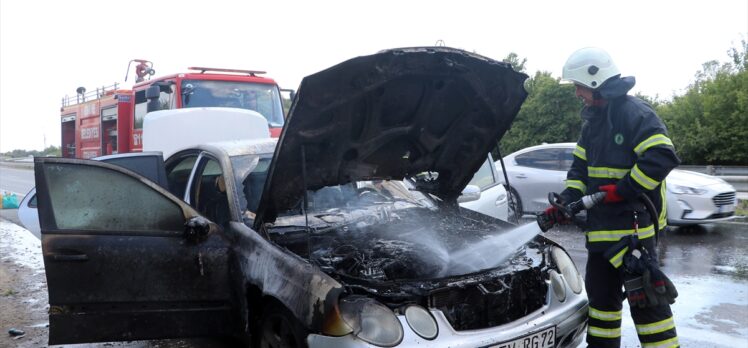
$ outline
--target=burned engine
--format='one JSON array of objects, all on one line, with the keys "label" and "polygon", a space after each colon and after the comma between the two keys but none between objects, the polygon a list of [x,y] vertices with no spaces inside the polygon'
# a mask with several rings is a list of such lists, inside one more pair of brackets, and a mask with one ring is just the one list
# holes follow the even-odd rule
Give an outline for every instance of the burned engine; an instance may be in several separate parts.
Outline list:
[{"label": "burned engine", "polygon": [[413,210],[394,212],[371,212],[362,219],[340,214],[313,217],[331,222],[336,227],[289,233],[275,237],[275,241],[305,258],[355,291],[364,291],[393,307],[414,302],[442,311],[456,330],[468,330],[490,327],[510,322],[539,308],[544,304],[548,289],[546,280],[545,245],[536,241],[516,241],[504,244],[500,243],[517,237],[502,233],[502,228],[487,220],[473,219],[461,215],[439,214]]}]

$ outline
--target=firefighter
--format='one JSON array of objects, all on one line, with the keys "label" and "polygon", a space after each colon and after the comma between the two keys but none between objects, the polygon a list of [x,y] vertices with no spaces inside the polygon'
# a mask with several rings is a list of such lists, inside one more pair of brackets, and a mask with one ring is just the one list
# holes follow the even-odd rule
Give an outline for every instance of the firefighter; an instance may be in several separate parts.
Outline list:
[{"label": "firefighter", "polygon": [[[668,136],[666,127],[649,105],[640,99],[626,94],[635,84],[635,77],[623,77],[609,55],[599,48],[583,48],[573,53],[563,67],[562,79],[574,83],[577,95],[585,104],[580,114],[584,121],[580,137],[574,151],[574,161],[567,175],[566,188],[561,194],[562,202],[572,202],[587,194],[603,191],[607,193],[605,201],[589,210],[584,230],[588,252],[585,283],[589,299],[587,342],[589,347],[620,347],[622,303],[626,295],[622,290],[624,283],[629,284],[631,274],[622,271],[622,261],[625,249],[606,258],[605,253],[624,237],[630,238],[635,235],[635,240],[656,260],[656,235],[659,231],[654,231],[654,219],[658,220],[660,231],[666,225],[665,178],[680,161]],[[679,347],[678,341],[670,304],[678,294],[671,295],[669,301],[648,302],[638,296],[645,292],[628,291],[631,313],[642,347]],[[646,195],[652,202],[658,213],[654,216],[645,208],[640,195]],[[546,214],[564,220],[556,208],[548,208]],[[643,286],[649,290],[655,285],[647,283]],[[661,273],[655,264],[651,271]],[[648,270],[644,282],[650,282]],[[638,274],[639,285],[643,278]]]}]

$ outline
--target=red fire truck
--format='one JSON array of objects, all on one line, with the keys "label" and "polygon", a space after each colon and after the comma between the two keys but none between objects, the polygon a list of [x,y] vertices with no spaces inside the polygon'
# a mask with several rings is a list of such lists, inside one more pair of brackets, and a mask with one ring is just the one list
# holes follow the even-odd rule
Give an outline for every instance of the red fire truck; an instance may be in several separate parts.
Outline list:
[{"label": "red fire truck", "polygon": [[148,112],[167,109],[201,107],[225,107],[255,110],[267,119],[272,136],[278,137],[284,123],[284,113],[280,89],[273,79],[260,76],[265,73],[261,71],[191,67],[190,72],[176,74],[145,80],[153,74],[152,63],[144,60],[133,60],[139,63],[136,69],[138,79],[132,89],[119,89],[117,84],[96,89],[87,93],[84,88],[78,88],[76,97],[63,97],[61,111],[61,148],[63,157],[80,158],[89,158],[111,154],[142,151],[142,128],[144,118]]}]

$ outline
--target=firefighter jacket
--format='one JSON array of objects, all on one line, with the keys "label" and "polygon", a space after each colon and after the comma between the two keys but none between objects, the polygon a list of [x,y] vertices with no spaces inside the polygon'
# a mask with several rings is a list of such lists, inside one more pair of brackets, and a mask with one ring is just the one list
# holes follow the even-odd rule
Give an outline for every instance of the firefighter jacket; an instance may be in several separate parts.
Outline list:
[{"label": "firefighter jacket", "polygon": [[[561,195],[566,203],[575,201],[584,195],[599,192],[599,186],[615,183],[618,194],[625,198],[624,202],[597,205],[587,212],[587,221],[584,227],[588,249],[592,252],[603,252],[623,237],[634,233],[634,211],[638,216],[638,236],[644,244],[651,244],[656,234],[652,218],[658,220],[660,230],[666,225],[665,179],[669,172],[680,163],[665,126],[650,106],[640,99],[626,94],[636,84],[633,77],[615,77],[608,81],[596,91],[609,102],[603,107],[585,107],[580,114],[584,120],[580,138],[575,148],[573,164],[567,175],[566,187]],[[639,199],[639,194],[645,194],[651,199],[658,212],[657,216],[651,217]],[[618,266],[616,260],[611,260],[614,266]]]}]

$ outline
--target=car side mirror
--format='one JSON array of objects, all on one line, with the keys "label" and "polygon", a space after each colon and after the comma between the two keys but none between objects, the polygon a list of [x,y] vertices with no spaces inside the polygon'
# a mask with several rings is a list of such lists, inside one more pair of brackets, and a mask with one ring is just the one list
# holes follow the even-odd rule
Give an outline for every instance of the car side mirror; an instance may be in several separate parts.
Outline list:
[{"label": "car side mirror", "polygon": [[458,203],[462,203],[475,201],[480,199],[481,195],[481,190],[478,186],[474,185],[467,185],[463,190],[457,200]]},{"label": "car side mirror", "polygon": [[147,101],[148,99],[147,108],[147,112],[158,111],[160,108],[159,98],[160,96],[160,87],[157,85],[151,85],[146,89],[145,94]]},{"label": "car side mirror", "polygon": [[185,224],[185,228],[184,233],[185,239],[192,243],[197,243],[201,242],[206,239],[208,235],[212,232],[220,231],[220,226],[203,217],[199,216],[196,216],[189,219]]}]

